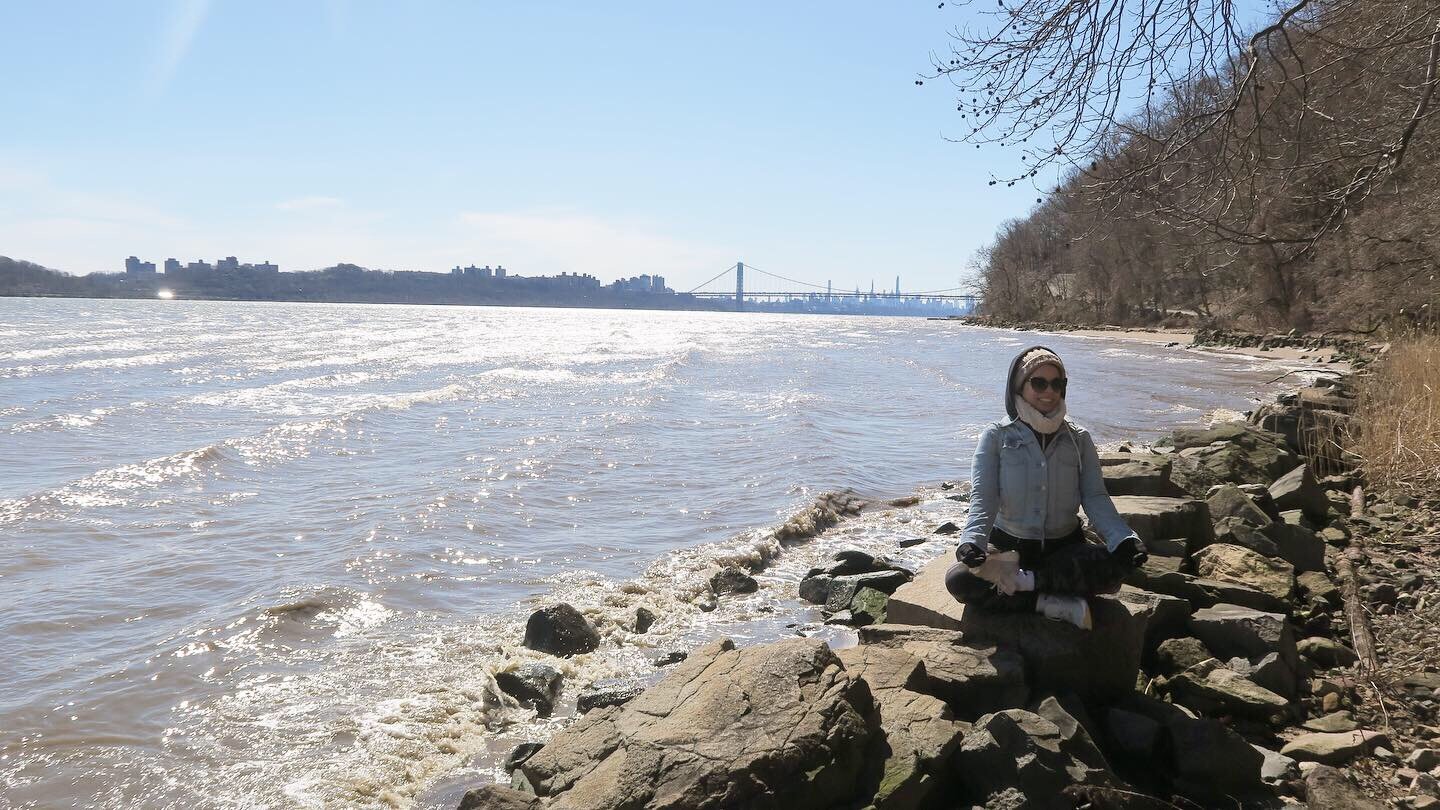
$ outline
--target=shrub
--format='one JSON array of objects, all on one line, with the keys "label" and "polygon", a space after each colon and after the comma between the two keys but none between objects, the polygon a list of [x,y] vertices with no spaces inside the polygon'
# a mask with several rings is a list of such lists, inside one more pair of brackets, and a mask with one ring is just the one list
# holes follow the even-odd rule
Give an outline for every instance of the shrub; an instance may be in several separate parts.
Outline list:
[{"label": "shrub", "polygon": [[1435,374],[1440,368],[1440,335],[1430,334],[1398,340],[1361,381],[1352,450],[1361,460],[1361,468],[1369,485],[1377,491],[1396,490],[1420,497],[1440,497],[1440,379]]}]

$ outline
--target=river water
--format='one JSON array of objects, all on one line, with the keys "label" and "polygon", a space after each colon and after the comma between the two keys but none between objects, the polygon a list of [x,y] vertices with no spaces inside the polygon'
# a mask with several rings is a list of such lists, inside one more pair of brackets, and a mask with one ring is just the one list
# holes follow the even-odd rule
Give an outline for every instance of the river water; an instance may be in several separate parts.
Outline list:
[{"label": "river water", "polygon": [[[746,642],[786,633],[836,634],[795,599],[795,583],[816,562],[843,546],[888,552],[916,566],[947,550],[934,525],[964,517],[939,484],[967,476],[975,433],[1002,413],[1000,382],[1015,350],[1041,340],[1066,357],[1072,416],[1105,444],[1251,408],[1277,373],[1274,363],[1108,339],[1036,336],[962,326],[952,321],[748,314],[361,305],[0,299],[0,807],[453,807],[465,785],[493,779],[498,757],[519,740],[542,739],[570,714],[578,687],[606,679],[654,678],[655,655],[725,633]],[[494,693],[491,672],[541,657],[518,646],[531,609],[566,598],[592,617],[605,638],[597,653],[566,661],[567,702],[554,721],[503,704]],[[914,509],[872,508],[815,539],[781,548],[770,531],[822,492],[850,488],[866,499],[920,494]],[[769,561],[756,594],[703,613],[692,601],[718,563]],[[629,632],[636,607],[648,606],[661,616],[645,636]],[[903,537],[928,537],[926,544],[896,551]]]}]

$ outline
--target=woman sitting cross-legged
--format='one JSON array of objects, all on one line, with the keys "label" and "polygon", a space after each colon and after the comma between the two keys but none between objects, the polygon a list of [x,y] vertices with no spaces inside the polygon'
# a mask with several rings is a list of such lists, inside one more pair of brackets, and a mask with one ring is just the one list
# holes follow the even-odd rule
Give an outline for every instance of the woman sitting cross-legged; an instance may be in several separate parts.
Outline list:
[{"label": "woman sitting cross-legged", "polygon": [[[1143,543],[1119,515],[1105,488],[1095,445],[1088,432],[1066,420],[1065,397],[1067,382],[1063,361],[1047,347],[1035,346],[1020,353],[1012,363],[1006,385],[1006,409],[1010,418],[984,428],[973,459],[970,512],[955,554],[959,562],[947,571],[946,583],[951,595],[971,608],[1009,612],[1032,611],[1088,629],[1092,626],[1087,596],[1115,591],[1124,575],[1147,558]],[[1081,506],[1093,527],[1106,543],[1104,547],[1086,541],[1077,512]]]}]

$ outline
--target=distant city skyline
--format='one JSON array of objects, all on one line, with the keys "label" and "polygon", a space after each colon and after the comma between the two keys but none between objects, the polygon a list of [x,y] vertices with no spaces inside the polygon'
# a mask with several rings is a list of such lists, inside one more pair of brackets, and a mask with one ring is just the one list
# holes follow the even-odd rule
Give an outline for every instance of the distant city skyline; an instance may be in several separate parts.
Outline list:
[{"label": "distant city skyline", "polygon": [[692,8],[657,2],[520,6],[438,2],[418,8],[345,2],[228,4],[174,0],[152,4],[18,5],[5,12],[10,44],[0,54],[0,69],[28,79],[0,86],[8,126],[0,144],[0,254],[77,274],[114,270],[115,256],[262,256],[288,270],[314,270],[345,261],[369,267],[442,270],[478,257],[537,275],[584,272],[607,278],[664,275],[675,289],[689,289],[740,258],[795,278],[832,280],[836,289],[885,288],[897,268],[914,290],[954,288],[1003,220],[1024,214],[1038,195],[1034,188],[987,187],[990,175],[1018,156],[946,142],[964,133],[950,87],[914,84],[966,15],[925,3],[731,4]]}]

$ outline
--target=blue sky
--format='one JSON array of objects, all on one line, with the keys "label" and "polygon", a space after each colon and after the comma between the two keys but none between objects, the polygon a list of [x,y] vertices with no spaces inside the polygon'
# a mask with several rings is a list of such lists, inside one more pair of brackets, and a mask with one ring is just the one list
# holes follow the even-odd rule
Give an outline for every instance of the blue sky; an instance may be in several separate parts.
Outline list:
[{"label": "blue sky", "polygon": [[445,270],[457,263],[502,264],[523,275],[587,271],[603,278],[657,272],[684,290],[739,260],[789,276],[850,287],[891,286],[897,274],[909,290],[952,288],[1001,221],[1024,214],[1038,197],[1034,187],[987,187],[991,169],[1010,171],[1019,155],[945,142],[962,130],[946,85],[913,83],[962,14],[930,2],[660,3],[299,2],[175,0],[171,2],[11,3],[0,6],[0,76],[0,253],[72,272],[121,269],[124,256],[272,260],[286,270],[312,269],[343,261],[392,269]]}]

